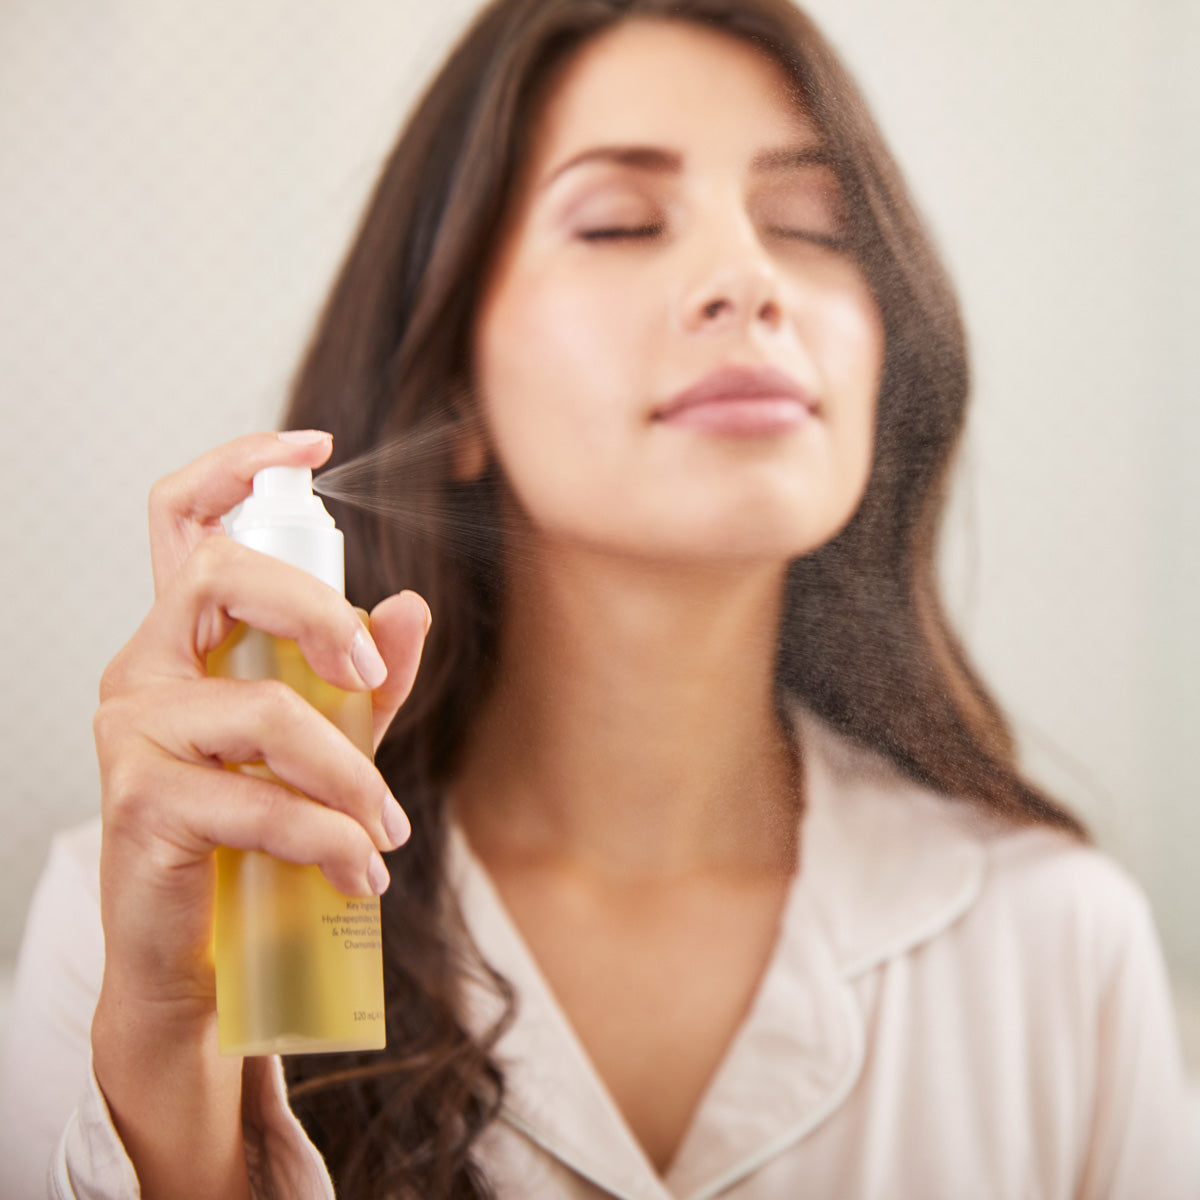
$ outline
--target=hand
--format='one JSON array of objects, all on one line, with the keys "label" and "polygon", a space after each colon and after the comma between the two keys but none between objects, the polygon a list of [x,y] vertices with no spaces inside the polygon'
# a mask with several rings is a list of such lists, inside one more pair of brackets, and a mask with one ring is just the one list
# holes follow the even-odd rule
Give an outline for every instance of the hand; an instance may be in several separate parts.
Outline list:
[{"label": "hand", "polygon": [[[412,686],[428,626],[428,607],[414,592],[400,593],[376,606],[366,631],[354,609],[330,587],[299,569],[241,546],[224,535],[219,517],[250,493],[255,472],[271,465],[320,466],[332,449],[328,435],[247,436],[211,452],[154,486],[149,504],[155,602],[144,623],[104,672],[95,727],[102,793],[101,911],[105,934],[105,973],[92,1034],[95,1068],[124,1139],[155,1141],[156,1114],[143,1099],[151,1071],[161,1079],[162,1064],[146,1057],[149,1047],[168,1045],[191,1057],[204,1075],[223,1071],[214,1061],[215,993],[209,947],[215,883],[215,846],[260,850],[293,863],[316,863],[334,886],[349,894],[372,895],[388,886],[381,854],[408,839],[409,822],[374,766],[345,736],[283,683],[209,679],[204,662],[240,620],[266,633],[295,640],[315,672],[343,690],[372,690],[376,745]],[[225,769],[225,765],[264,761],[281,783]]]}]

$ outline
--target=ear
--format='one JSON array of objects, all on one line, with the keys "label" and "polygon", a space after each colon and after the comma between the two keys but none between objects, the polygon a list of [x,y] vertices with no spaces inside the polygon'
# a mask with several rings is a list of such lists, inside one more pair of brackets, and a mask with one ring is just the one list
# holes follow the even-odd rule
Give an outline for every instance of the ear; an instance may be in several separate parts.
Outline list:
[{"label": "ear", "polygon": [[455,482],[474,482],[483,476],[488,464],[488,449],[481,425],[478,419],[469,418],[459,422],[451,450],[451,475]]}]

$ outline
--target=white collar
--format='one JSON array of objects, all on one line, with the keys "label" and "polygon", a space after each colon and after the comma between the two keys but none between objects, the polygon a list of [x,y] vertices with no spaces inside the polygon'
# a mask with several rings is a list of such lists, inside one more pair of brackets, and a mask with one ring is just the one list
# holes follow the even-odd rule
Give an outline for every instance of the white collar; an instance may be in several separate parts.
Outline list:
[{"label": "white collar", "polygon": [[809,891],[824,917],[836,961],[847,980],[941,933],[971,907],[983,885],[986,835],[1003,824],[970,802],[952,799],[910,780],[884,755],[850,741],[803,706],[794,706],[793,713],[804,764],[806,810],[802,824],[802,875],[807,873]]},{"label": "white collar", "polygon": [[[818,1126],[844,1101],[861,1072],[865,1035],[849,983],[855,976],[943,932],[970,908],[982,888],[985,859],[982,818],[969,805],[946,798],[910,781],[878,753],[855,745],[801,705],[793,713],[804,779],[805,808],[801,826],[801,864],[788,892],[776,948],[749,1013],[694,1114],[692,1124],[664,1180],[656,1173],[603,1085],[485,870],[457,823],[451,823],[448,869],[465,923],[485,959],[516,986],[519,1011],[493,1051],[505,1071],[506,1095],[501,1117],[577,1171],[625,1200],[707,1200]],[[467,1019],[476,1034],[482,1034],[500,1014],[500,1000],[481,981],[467,981]]]}]

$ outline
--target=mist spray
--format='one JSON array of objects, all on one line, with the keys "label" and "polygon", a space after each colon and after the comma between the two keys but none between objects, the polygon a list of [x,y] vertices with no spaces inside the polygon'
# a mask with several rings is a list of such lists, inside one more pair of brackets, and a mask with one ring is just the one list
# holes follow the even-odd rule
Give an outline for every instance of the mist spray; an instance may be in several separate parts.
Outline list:
[{"label": "mist spray", "polygon": [[[383,1049],[385,1042],[380,899],[348,897],[329,884],[317,867],[285,863],[263,853],[220,847],[218,851],[214,946],[219,1047],[223,1054],[239,1056]],[[272,466],[255,474],[252,491],[234,520],[230,535],[240,543],[305,569],[344,594],[343,537],[313,490],[310,469]],[[209,674],[238,679],[279,679],[292,687],[370,757],[373,752],[371,694],[345,691],[325,682],[310,668],[294,641],[270,636],[240,624],[208,659]],[[231,767],[278,782],[263,763]]]}]

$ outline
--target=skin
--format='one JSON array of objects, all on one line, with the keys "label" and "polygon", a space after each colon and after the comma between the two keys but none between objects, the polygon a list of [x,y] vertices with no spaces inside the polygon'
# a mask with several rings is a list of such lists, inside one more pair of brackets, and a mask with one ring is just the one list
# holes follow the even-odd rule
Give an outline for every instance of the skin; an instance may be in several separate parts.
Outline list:
[{"label": "skin", "polygon": [[[772,709],[772,666],[786,561],[828,541],[853,514],[866,483],[883,340],[878,312],[853,260],[810,236],[836,234],[838,198],[827,168],[756,168],[761,153],[811,147],[817,139],[772,64],[741,43],[682,25],[635,20],[593,41],[566,67],[544,109],[477,322],[475,353],[486,434],[459,457],[465,473],[498,454],[524,534],[513,567],[497,684],[473,733],[450,802],[654,1164],[668,1163],[696,1100],[742,1016],[770,951],[784,887],[797,862],[795,761]],[[205,958],[212,901],[212,849],[222,844],[318,864],[333,884],[354,895],[379,890],[377,852],[404,841],[408,824],[373,765],[280,687],[207,679],[203,660],[238,620],[297,642],[319,675],[346,689],[374,688],[377,741],[412,686],[430,613],[412,592],[386,599],[371,615],[368,641],[351,606],[306,574],[239,547],[221,535],[219,517],[249,493],[253,472],[273,464],[319,466],[331,452],[327,436],[296,442],[261,433],[217,449],[155,487],[150,504],[155,606],[105,673],[95,725],[105,824],[100,877],[107,963],[92,1031],[94,1069],[148,1199],[249,1195],[240,1125],[241,1061],[217,1055],[212,971]],[[781,367],[821,401],[819,419],[785,435],[739,440],[666,425],[651,417],[659,403],[728,362]],[[563,169],[583,152],[629,144],[652,147],[671,169],[647,170],[595,159]],[[701,961],[713,976],[680,1021],[679,984]],[[265,760],[295,791],[224,770],[223,763]],[[660,231],[644,238],[583,238],[584,230],[654,224]],[[650,1064],[662,1091],[636,1086]]]}]

